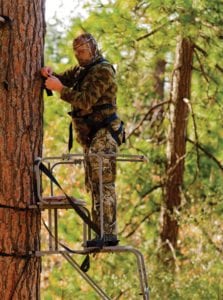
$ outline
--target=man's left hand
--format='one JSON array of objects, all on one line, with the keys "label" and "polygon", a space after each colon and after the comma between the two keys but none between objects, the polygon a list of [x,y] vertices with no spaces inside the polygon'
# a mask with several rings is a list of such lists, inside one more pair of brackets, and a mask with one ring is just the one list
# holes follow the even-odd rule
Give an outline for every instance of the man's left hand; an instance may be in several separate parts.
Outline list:
[{"label": "man's left hand", "polygon": [[46,88],[48,88],[50,90],[56,91],[60,93],[63,88],[63,84],[61,82],[57,77],[53,76],[50,76],[46,79],[45,84]]}]

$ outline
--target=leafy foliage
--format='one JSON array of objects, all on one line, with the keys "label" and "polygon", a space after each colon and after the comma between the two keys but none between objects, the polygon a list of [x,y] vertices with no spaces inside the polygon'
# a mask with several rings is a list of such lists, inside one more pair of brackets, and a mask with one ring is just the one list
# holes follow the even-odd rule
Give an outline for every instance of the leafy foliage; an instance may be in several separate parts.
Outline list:
[{"label": "leafy foliage", "polygon": [[[221,123],[223,91],[222,67],[223,45],[222,17],[223,11],[222,1],[191,0],[183,1],[138,1],[134,0],[128,1],[118,0],[102,1],[86,1],[85,8],[89,15],[84,19],[72,18],[69,32],[61,34],[58,30],[58,19],[53,27],[48,27],[46,49],[47,62],[54,66],[56,71],[61,71],[74,63],[71,44],[72,38],[82,30],[90,31],[97,39],[104,54],[116,66],[119,89],[117,98],[120,114],[126,125],[128,141],[119,151],[128,154],[145,154],[149,162],[142,164],[134,163],[120,164],[117,179],[119,229],[121,242],[138,247],[144,254],[146,259],[152,298],[157,299],[219,299],[223,298],[222,261],[223,246],[222,191],[222,145],[223,133]],[[184,186],[182,192],[182,206],[179,212],[179,222],[181,227],[177,250],[174,254],[177,267],[175,275],[159,264],[159,223],[162,204],[164,200],[164,190],[166,159],[166,133],[168,125],[168,105],[176,42],[178,35],[188,36],[193,41],[195,48],[191,94],[189,101],[190,113],[187,134],[187,151],[184,174]],[[135,268],[131,267],[133,263],[130,257],[122,257],[111,255],[112,257],[94,258],[91,272],[114,299],[139,299]],[[44,287],[42,292],[44,299],[87,299],[97,299],[92,291],[67,264],[58,257],[53,263],[46,259],[44,265]],[[66,152],[67,135],[65,133],[69,123],[69,118],[66,114],[70,107],[55,96],[45,100],[45,140],[44,149],[45,155],[60,154]],[[61,219],[60,235],[75,248],[75,238],[80,242],[72,212],[65,212]],[[161,60],[166,61],[165,72],[159,75],[163,82],[163,97],[158,96],[156,88],[156,67]],[[72,179],[63,181],[72,194],[77,192],[72,186]],[[150,108],[162,101],[161,110]],[[81,152],[80,147],[76,144],[73,152]],[[61,181],[64,174],[62,170]],[[78,193],[83,194],[83,189]]]}]

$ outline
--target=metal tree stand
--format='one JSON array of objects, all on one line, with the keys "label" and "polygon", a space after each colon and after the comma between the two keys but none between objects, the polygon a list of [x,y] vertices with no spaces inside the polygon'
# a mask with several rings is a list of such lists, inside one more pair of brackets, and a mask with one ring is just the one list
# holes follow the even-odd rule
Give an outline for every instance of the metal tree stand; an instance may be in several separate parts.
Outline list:
[{"label": "metal tree stand", "polygon": [[[57,196],[54,195],[54,183],[50,180],[50,196],[42,196],[42,184],[41,180],[43,175],[40,169],[40,164],[45,163],[52,174],[55,167],[59,165],[73,165],[82,164],[87,156],[96,156],[99,163],[99,180],[100,202],[100,227],[101,237],[103,237],[103,190],[102,171],[103,157],[114,157],[116,161],[129,162],[141,162],[145,161],[144,156],[134,155],[88,154],[90,155],[80,154],[69,154],[58,157],[37,158],[34,167],[36,183],[36,196],[30,204],[30,209],[39,209],[48,211],[48,215],[47,228],[49,236],[48,239],[48,249],[35,251],[35,256],[40,256],[56,254],[61,254],[81,276],[95,291],[102,299],[111,299],[89,275],[81,269],[79,265],[75,260],[73,256],[76,255],[85,255],[97,252],[98,253],[132,253],[135,257],[137,266],[142,299],[149,300],[149,292],[144,257],[140,251],[130,246],[113,246],[98,248],[90,248],[85,246],[87,240],[91,239],[91,231],[88,225],[83,221],[83,248],[79,250],[71,250],[65,247],[61,250],[63,246],[59,241],[58,232],[58,210],[63,209],[72,209],[72,207],[65,195]],[[73,202],[79,207],[84,214],[90,218],[90,213],[86,207],[85,201],[71,197]]]}]

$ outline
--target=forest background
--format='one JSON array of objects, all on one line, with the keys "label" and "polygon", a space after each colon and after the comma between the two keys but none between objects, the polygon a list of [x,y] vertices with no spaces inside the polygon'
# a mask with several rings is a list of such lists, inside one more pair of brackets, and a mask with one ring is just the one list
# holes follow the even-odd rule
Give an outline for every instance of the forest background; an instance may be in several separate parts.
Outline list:
[{"label": "forest background", "polygon": [[[48,24],[45,45],[45,64],[53,67],[56,72],[60,72],[76,64],[72,49],[72,39],[82,31],[92,32],[99,44],[105,57],[115,66],[117,73],[118,90],[117,101],[120,115],[125,123],[127,141],[120,149],[120,154],[144,154],[147,158],[147,163],[120,163],[118,167],[117,185],[118,201],[118,224],[120,244],[127,244],[137,248],[145,255],[151,299],[223,299],[223,221],[222,182],[223,160],[222,148],[223,144],[222,114],[223,108],[223,4],[221,0],[153,1],[118,0],[102,1],[81,1],[85,14],[79,17],[70,15],[65,27],[58,11]],[[113,254],[93,257],[89,274],[95,278],[113,299],[140,299],[136,268],[130,256],[118,256]],[[57,299],[98,299],[94,293],[71,267],[59,257],[43,258],[42,281],[41,295],[44,300]],[[56,156],[67,152],[68,127],[70,120],[67,113],[71,108],[55,94],[52,98],[45,95],[44,128],[44,156]],[[61,240],[72,248],[80,247],[81,243],[80,226],[72,211],[61,212],[59,230]],[[86,199],[90,208],[90,199],[84,190],[83,170],[61,169],[56,176],[70,194]],[[175,171],[179,172],[176,177],[183,179],[177,185],[178,200],[169,208],[168,191],[174,188],[175,183],[169,184]],[[185,143],[184,153],[175,160],[175,166],[171,165],[171,154]],[[175,86],[185,87],[188,94],[174,98]],[[177,71],[185,68],[184,76],[188,76],[188,80],[181,82],[179,77],[175,78]],[[72,153],[81,153],[81,148],[75,143]],[[178,100],[184,107],[184,113],[176,109]],[[176,134],[172,134],[175,129],[183,132],[181,141]],[[189,46],[183,49],[185,41]],[[167,228],[175,229],[166,233]],[[180,56],[182,65],[177,61]]]}]

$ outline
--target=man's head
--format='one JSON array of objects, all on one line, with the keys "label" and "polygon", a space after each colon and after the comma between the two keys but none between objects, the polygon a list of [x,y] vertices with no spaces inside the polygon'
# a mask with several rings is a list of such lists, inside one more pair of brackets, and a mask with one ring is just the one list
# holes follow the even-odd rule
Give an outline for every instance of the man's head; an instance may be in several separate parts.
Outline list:
[{"label": "man's head", "polygon": [[81,66],[84,66],[90,63],[96,59],[99,54],[98,46],[97,43],[94,38],[90,33],[85,33],[78,36],[78,37],[73,40],[73,47],[75,55],[78,61]]}]

